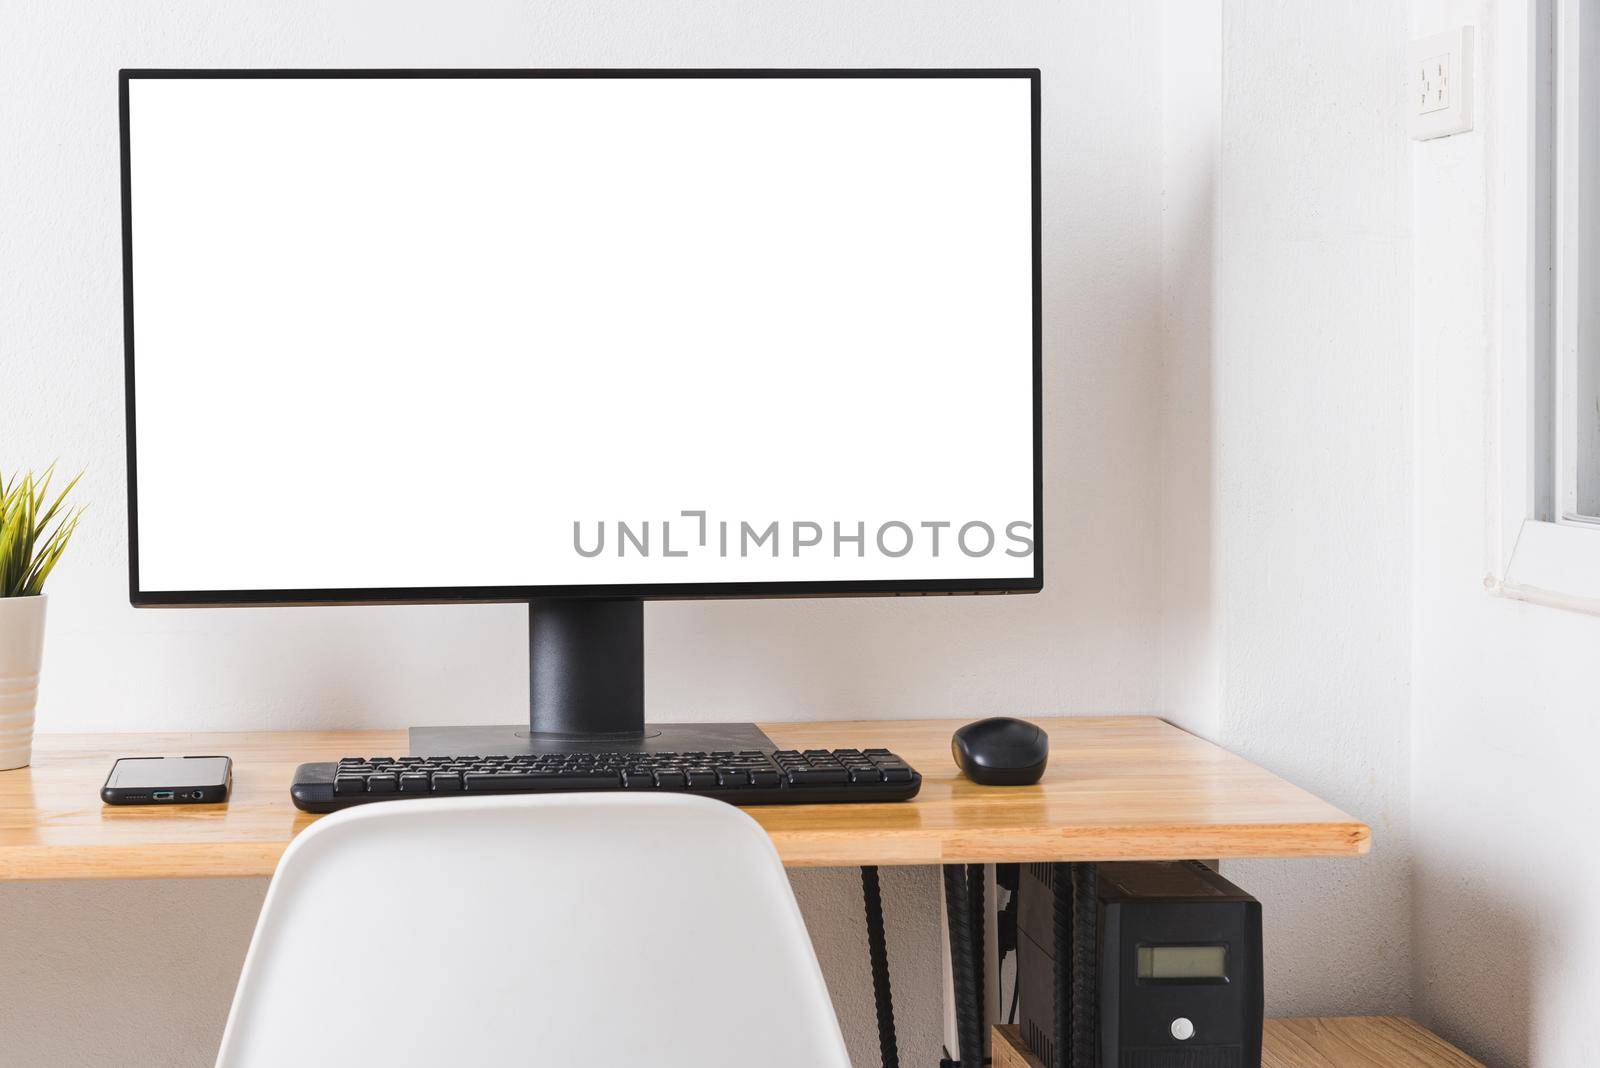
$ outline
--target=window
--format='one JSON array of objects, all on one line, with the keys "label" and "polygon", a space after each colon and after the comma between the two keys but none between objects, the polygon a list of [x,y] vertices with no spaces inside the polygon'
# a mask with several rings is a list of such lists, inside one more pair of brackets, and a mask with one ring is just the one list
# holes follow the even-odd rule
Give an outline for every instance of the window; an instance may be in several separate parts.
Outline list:
[{"label": "window", "polygon": [[1497,61],[1505,77],[1496,115],[1501,135],[1498,316],[1500,365],[1498,418],[1499,520],[1492,528],[1494,570],[1487,584],[1495,593],[1600,614],[1600,4],[1590,0],[1535,0],[1501,7]]},{"label": "window", "polygon": [[1558,0],[1554,30],[1553,145],[1553,330],[1555,385],[1552,454],[1555,464],[1552,485],[1556,521],[1600,525],[1600,4],[1578,0]]}]

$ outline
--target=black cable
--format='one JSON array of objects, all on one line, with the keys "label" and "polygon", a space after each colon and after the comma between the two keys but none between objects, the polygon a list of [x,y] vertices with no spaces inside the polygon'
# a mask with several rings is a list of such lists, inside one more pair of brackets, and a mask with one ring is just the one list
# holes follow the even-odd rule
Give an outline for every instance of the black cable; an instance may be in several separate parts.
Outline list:
[{"label": "black cable", "polygon": [[1018,1008],[1020,987],[1020,959],[1014,962],[1014,977],[1012,997],[1007,1018],[1007,1025],[1015,1025]]},{"label": "black cable", "polygon": [[960,1068],[982,1068],[981,1009],[975,1009],[977,990],[971,933],[971,907],[967,875],[962,865],[943,865],[943,877],[946,901],[958,1042],[957,1056]]},{"label": "black cable", "polygon": [[1066,863],[1054,863],[1050,866],[1053,910],[1053,979],[1054,995],[1053,1018],[1053,1068],[1073,1068],[1072,953],[1073,912],[1072,907],[1073,865]]},{"label": "black cable", "polygon": [[1097,922],[1097,870],[1093,863],[1073,864],[1073,975],[1072,1004],[1073,1064],[1079,1068],[1087,1068],[1094,1063],[1097,1044],[1097,967],[1098,945]]},{"label": "black cable", "polygon": [[874,866],[862,866],[861,875],[866,919],[868,944],[879,1038],[882,1068],[898,1068],[899,1064],[881,892],[878,867]]}]

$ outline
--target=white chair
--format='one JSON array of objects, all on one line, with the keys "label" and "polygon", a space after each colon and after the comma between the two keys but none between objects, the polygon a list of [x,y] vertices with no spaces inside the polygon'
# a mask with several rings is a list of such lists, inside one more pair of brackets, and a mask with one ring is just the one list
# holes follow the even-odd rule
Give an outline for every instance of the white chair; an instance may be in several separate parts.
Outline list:
[{"label": "white chair", "polygon": [[328,816],[296,837],[275,871],[241,975],[218,1058],[220,1068],[265,1068],[362,1063],[402,1066],[749,1066],[849,1068],[846,1051],[812,946],[775,849],[759,825],[735,807],[693,796],[586,795],[408,800],[367,806]]}]

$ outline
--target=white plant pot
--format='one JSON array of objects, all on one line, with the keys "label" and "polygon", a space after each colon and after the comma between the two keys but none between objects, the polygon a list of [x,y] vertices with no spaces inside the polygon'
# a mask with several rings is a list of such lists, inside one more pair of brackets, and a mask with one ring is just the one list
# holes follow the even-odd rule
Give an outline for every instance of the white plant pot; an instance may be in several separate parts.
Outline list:
[{"label": "white plant pot", "polygon": [[30,762],[38,684],[40,675],[47,598],[43,595],[18,597],[0,597],[0,771],[26,767]]}]

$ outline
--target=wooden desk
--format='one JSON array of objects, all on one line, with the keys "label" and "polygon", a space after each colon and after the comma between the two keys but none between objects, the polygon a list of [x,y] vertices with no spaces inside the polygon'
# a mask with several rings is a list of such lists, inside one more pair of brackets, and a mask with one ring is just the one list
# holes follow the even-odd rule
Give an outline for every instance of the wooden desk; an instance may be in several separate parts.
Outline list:
[{"label": "wooden desk", "polygon": [[[781,748],[887,746],[907,758],[925,777],[919,798],[907,803],[753,807],[747,810],[769,831],[786,865],[803,866],[1356,855],[1369,849],[1369,827],[1257,766],[1151,716],[1041,718],[1051,737],[1050,768],[1040,785],[1021,788],[985,788],[958,776],[948,746],[956,720],[873,721],[761,724]],[[32,767],[0,773],[0,880],[268,875],[294,834],[317,818],[294,810],[287,789],[295,764],[352,755],[400,755],[408,751],[405,731],[45,735],[37,736]],[[229,754],[234,760],[233,799],[228,805],[112,808],[101,804],[98,792],[117,755]]]}]

